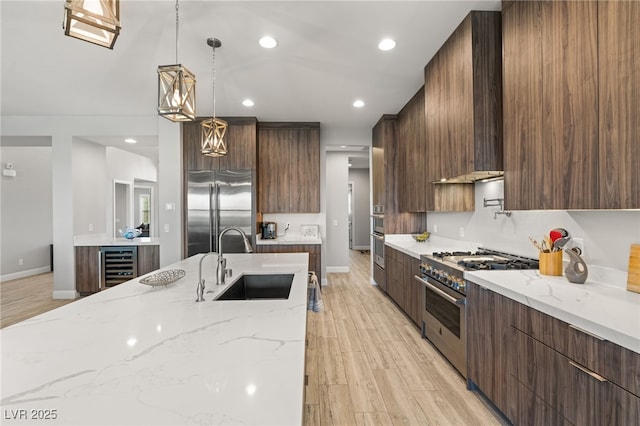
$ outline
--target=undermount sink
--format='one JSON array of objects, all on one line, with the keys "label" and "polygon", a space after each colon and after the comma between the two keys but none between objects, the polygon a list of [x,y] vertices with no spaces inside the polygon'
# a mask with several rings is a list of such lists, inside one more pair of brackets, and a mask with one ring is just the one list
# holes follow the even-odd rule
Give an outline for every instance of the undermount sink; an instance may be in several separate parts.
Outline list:
[{"label": "undermount sink", "polygon": [[293,274],[266,274],[262,275],[243,275],[215,300],[227,301],[225,300],[254,300],[277,299],[288,299],[290,292],[294,276]]}]

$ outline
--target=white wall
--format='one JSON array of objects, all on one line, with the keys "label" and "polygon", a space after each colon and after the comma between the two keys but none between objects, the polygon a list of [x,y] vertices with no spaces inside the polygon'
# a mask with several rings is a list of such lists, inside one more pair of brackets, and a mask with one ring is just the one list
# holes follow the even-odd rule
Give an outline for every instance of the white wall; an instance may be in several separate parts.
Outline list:
[{"label": "white wall", "polygon": [[353,209],[352,216],[353,238],[352,244],[354,249],[359,249],[361,250],[370,248],[370,212],[371,208],[370,201],[370,188],[369,169],[357,169],[349,168],[348,176],[349,182],[353,182]]},{"label": "white wall", "polygon": [[[75,285],[74,252],[73,238],[74,234],[74,221],[72,161],[73,154],[72,143],[74,137],[82,136],[147,135],[159,135],[162,143],[162,127],[158,124],[160,119],[155,115],[144,117],[128,116],[2,116],[2,137],[45,137],[51,140],[52,154],[51,167],[53,226],[54,264],[54,282],[53,299],[70,299],[76,296]],[[173,178],[179,180],[180,176],[179,171],[172,174]],[[168,247],[174,247],[176,242],[167,240]],[[165,242],[161,240],[161,261]],[[174,162],[180,158],[172,154]],[[179,198],[179,190],[175,198]]]},{"label": "white wall", "polygon": [[[498,207],[483,208],[483,198],[503,198],[503,181],[486,183],[476,183],[476,210],[472,213],[427,213],[428,230],[433,232],[435,224],[438,228],[436,235],[480,243],[482,246],[532,257],[537,257],[537,251],[528,240],[529,235],[540,241],[554,227],[564,227],[575,237],[584,239],[585,257],[587,264],[609,267],[627,271],[630,243],[640,243],[640,211],[513,211],[511,218],[500,214],[494,221],[494,212]],[[464,238],[459,237],[460,227],[464,228]]]},{"label": "white wall", "polygon": [[[0,193],[0,221],[1,225],[0,244],[0,282],[49,271],[50,267],[50,245],[53,241],[51,165],[52,148],[39,146],[35,147],[27,146],[22,147],[2,146],[0,150],[1,168],[5,168],[6,163],[14,163],[15,177],[1,176]],[[19,259],[23,259],[23,265],[19,265]]]},{"label": "white wall", "polygon": [[348,227],[348,153],[329,151],[326,154],[326,237],[327,245],[326,256],[327,272],[348,272],[349,268]]},{"label": "white wall", "polygon": [[[118,235],[117,230],[138,225],[133,223],[134,189],[134,181],[142,179],[151,182],[156,182],[158,179],[158,168],[155,163],[151,159],[113,147],[106,147],[107,171],[107,188],[108,199],[106,212],[107,214],[107,229],[108,235]],[[114,181],[127,182],[131,185],[128,194],[130,210],[127,214],[127,223],[119,223],[114,230],[114,207],[113,203],[114,197]]]},{"label": "white wall", "polygon": [[109,186],[107,170],[107,159],[105,146],[74,138],[72,155],[73,179],[73,203],[74,235],[92,234],[107,234],[107,206],[112,204],[108,202],[108,190]]}]

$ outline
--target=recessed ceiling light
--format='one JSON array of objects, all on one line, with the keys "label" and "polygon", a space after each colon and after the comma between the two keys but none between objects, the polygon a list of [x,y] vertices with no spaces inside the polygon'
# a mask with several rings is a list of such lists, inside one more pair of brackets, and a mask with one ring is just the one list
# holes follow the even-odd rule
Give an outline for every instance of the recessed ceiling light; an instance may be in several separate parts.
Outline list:
[{"label": "recessed ceiling light", "polygon": [[128,138],[124,140],[126,141],[125,142],[130,144],[134,144],[138,142],[134,139],[132,138]]},{"label": "recessed ceiling light", "polygon": [[246,99],[242,101],[242,104],[246,107],[250,107],[254,106],[254,102],[250,99]]},{"label": "recessed ceiling light", "polygon": [[353,102],[353,106],[357,108],[362,108],[365,104],[363,100],[358,99]]},{"label": "recessed ceiling light", "polygon": [[383,51],[387,51],[392,49],[396,47],[396,42],[392,39],[388,38],[384,38],[378,45],[378,48]]},{"label": "recessed ceiling light", "polygon": [[269,36],[263,36],[259,41],[260,46],[264,48],[270,49],[275,47],[277,46],[277,42],[273,37]]}]

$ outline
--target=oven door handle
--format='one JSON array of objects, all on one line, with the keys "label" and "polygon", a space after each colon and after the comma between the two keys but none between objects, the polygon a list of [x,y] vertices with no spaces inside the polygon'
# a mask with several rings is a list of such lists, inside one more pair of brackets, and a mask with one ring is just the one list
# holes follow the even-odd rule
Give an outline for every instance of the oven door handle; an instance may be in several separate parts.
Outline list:
[{"label": "oven door handle", "polygon": [[414,274],[414,279],[421,283],[431,290],[435,292],[449,302],[455,305],[465,305],[465,298],[457,299],[436,287],[427,280],[420,277]]},{"label": "oven door handle", "polygon": [[384,236],[382,235],[380,235],[372,233],[373,234],[369,234],[373,237],[379,240],[384,240]]}]

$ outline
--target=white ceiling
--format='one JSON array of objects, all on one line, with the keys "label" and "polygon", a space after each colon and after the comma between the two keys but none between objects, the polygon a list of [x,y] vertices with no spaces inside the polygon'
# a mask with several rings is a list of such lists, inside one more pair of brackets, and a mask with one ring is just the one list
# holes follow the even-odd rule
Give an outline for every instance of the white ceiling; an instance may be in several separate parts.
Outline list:
[{"label": "white ceiling", "polygon": [[[500,10],[500,1],[298,1],[278,2],[214,1],[180,0],[180,41],[179,60],[197,77],[197,114],[203,116],[212,114],[212,50],[206,43],[206,38],[215,37],[222,41],[222,47],[216,50],[216,112],[218,116],[254,116],[263,121],[320,121],[323,131],[335,129],[369,138],[372,127],[383,113],[397,113],[423,83],[423,67],[470,10]],[[175,63],[175,0],[144,1],[121,0],[122,30],[113,51],[64,36],[62,26],[64,1],[1,0],[1,115],[119,115],[148,116],[157,114],[157,66]],[[260,47],[256,41],[268,33],[279,41],[278,48],[267,50]],[[393,37],[398,43],[394,51],[382,52],[376,47],[383,37]],[[256,105],[247,109],[240,102],[249,96]],[[352,107],[354,99],[362,99],[366,105],[359,110]],[[114,128],[114,143],[121,137]]]}]

